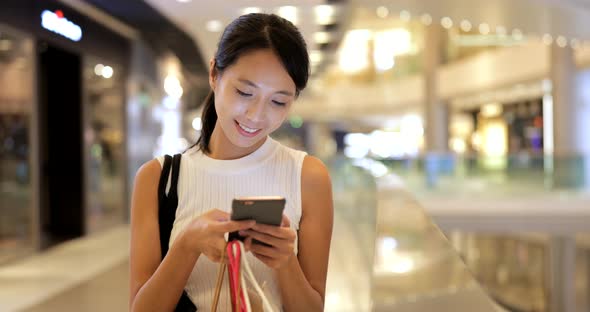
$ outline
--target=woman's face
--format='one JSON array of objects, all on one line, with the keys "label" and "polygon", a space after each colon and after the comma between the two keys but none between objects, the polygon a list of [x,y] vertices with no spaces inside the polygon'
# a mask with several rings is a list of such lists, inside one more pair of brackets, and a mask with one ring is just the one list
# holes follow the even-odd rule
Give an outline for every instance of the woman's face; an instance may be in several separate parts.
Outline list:
[{"label": "woman's face", "polygon": [[220,76],[210,69],[210,83],[215,95],[215,107],[218,117],[217,126],[221,127],[226,138],[235,146],[245,148],[254,146],[280,126],[286,118],[290,107],[295,99],[296,86],[279,59],[269,48],[250,52],[240,56],[234,64],[225,69]]}]

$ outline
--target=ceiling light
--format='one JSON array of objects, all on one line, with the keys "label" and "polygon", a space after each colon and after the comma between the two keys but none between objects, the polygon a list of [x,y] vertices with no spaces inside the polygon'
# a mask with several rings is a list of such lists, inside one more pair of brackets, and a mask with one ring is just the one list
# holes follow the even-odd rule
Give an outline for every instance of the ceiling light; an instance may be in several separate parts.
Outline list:
[{"label": "ceiling light", "polygon": [[405,22],[407,22],[411,19],[411,15],[409,11],[405,10],[404,10],[400,12],[400,19]]},{"label": "ceiling light", "polygon": [[170,75],[165,78],[164,85],[164,89],[169,96],[176,99],[180,99],[183,93],[183,89],[179,81],[175,76],[171,75]]},{"label": "ceiling light", "polygon": [[369,52],[368,44],[372,35],[370,30],[365,29],[349,30],[344,37],[339,55],[339,66],[343,72],[352,73],[361,71],[367,68],[369,64],[368,60]]},{"label": "ceiling light", "polygon": [[373,55],[375,66],[378,71],[385,71],[394,67],[395,63],[395,56],[407,54],[411,52],[413,47],[412,48],[411,33],[405,29],[394,29],[388,31],[378,32],[374,34],[373,39],[374,44]]},{"label": "ceiling light", "polygon": [[211,20],[206,23],[206,29],[211,32],[219,32],[222,30],[223,26],[223,24],[218,20]]},{"label": "ceiling light", "polygon": [[261,9],[257,7],[247,7],[242,10],[242,14],[245,15],[253,13],[260,13],[261,11]]},{"label": "ceiling light", "polygon": [[374,37],[374,43],[373,58],[376,69],[381,72],[386,71],[394,67],[395,63],[394,55],[393,51],[396,47],[396,43],[389,32],[383,32],[381,33],[376,33]]},{"label": "ceiling light", "polygon": [[483,23],[479,25],[479,30],[482,35],[486,35],[489,34],[490,30],[490,26],[487,24],[485,23]]},{"label": "ceiling light", "polygon": [[321,31],[323,32],[318,32],[314,33],[314,41],[318,44],[325,44],[329,42],[330,42],[330,34],[327,32],[325,32]]},{"label": "ceiling light", "polygon": [[563,36],[558,36],[558,38],[556,40],[557,45],[562,48],[566,47],[567,45],[567,39]]},{"label": "ceiling light", "polygon": [[322,55],[320,51],[315,50],[310,52],[310,63],[311,61],[312,65],[316,65],[320,63],[322,59]]},{"label": "ceiling light", "polygon": [[421,22],[426,25],[431,25],[432,21],[432,19],[431,15],[427,14],[423,14],[421,17]]},{"label": "ceiling light", "polygon": [[111,78],[112,77],[114,72],[112,67],[110,66],[104,66],[102,70],[102,76],[107,79]]},{"label": "ceiling light", "polygon": [[178,2],[185,3],[191,2],[193,0],[177,0]]},{"label": "ceiling light", "polygon": [[553,41],[553,39],[551,35],[550,34],[547,34],[543,35],[542,39],[543,43],[547,45],[551,45]]},{"label": "ceiling light", "polygon": [[412,43],[411,34],[407,29],[399,28],[387,31],[379,32],[375,34],[374,39],[375,43],[382,41],[389,41],[389,44],[391,44],[391,48],[390,53],[396,56],[403,55],[411,53],[413,48]]},{"label": "ceiling light", "polygon": [[376,11],[377,16],[381,18],[386,18],[389,14],[389,10],[388,8],[384,6],[381,6],[377,8]]},{"label": "ceiling light", "polygon": [[94,69],[95,74],[98,76],[102,76],[103,71],[104,67],[104,65],[102,64],[97,64]]},{"label": "ceiling light", "polygon": [[297,7],[293,6],[283,6],[278,9],[278,15],[290,21],[294,24],[296,25],[298,22],[298,11]]},{"label": "ceiling light", "polygon": [[320,25],[327,25],[333,23],[335,11],[334,7],[330,5],[319,5],[314,8],[316,23]]},{"label": "ceiling light", "polygon": [[503,110],[502,105],[498,103],[490,103],[482,106],[481,110],[481,114],[483,117],[487,117],[489,118],[499,116],[502,114]]},{"label": "ceiling light", "polygon": [[460,24],[461,29],[465,32],[469,32],[472,28],[472,24],[467,20],[463,20]]},{"label": "ceiling light", "polygon": [[453,26],[453,22],[451,18],[449,17],[443,17],[441,20],[441,24],[445,29],[449,29]]}]

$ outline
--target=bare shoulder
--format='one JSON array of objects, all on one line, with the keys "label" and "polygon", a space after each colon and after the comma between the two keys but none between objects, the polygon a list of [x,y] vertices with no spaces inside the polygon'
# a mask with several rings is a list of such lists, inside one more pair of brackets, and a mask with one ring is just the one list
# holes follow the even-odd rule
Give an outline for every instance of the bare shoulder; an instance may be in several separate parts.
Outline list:
[{"label": "bare shoulder", "polygon": [[331,181],[328,169],[322,161],[315,157],[309,155],[304,158],[301,179],[302,201],[304,209],[312,205],[318,201],[323,199],[327,200],[331,200],[332,192]]},{"label": "bare shoulder", "polygon": [[140,180],[150,180],[150,181],[154,178],[158,179],[160,175],[161,171],[161,166],[158,160],[157,159],[153,159],[143,164],[137,171],[135,179],[136,183]]},{"label": "bare shoulder", "polygon": [[330,178],[328,169],[322,161],[316,157],[307,155],[304,159],[303,163],[302,174],[302,186],[307,188],[317,186],[326,185],[330,185]]},{"label": "bare shoulder", "polygon": [[132,197],[132,222],[134,217],[137,217],[140,212],[143,215],[146,211],[157,212],[157,193],[160,175],[161,173],[161,165],[157,159],[152,159],[141,166],[138,170],[135,177],[134,186]]}]

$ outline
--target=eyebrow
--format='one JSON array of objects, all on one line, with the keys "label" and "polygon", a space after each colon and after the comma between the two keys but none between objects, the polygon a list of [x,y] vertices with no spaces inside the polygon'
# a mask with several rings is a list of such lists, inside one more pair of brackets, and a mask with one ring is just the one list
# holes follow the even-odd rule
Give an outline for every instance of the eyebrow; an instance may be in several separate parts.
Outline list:
[{"label": "eyebrow", "polygon": [[[255,83],[249,80],[245,79],[238,79],[238,81],[239,81],[253,87],[258,88],[260,88]],[[275,93],[282,94],[288,96],[293,96],[295,95],[291,92],[284,90],[282,90]]]}]

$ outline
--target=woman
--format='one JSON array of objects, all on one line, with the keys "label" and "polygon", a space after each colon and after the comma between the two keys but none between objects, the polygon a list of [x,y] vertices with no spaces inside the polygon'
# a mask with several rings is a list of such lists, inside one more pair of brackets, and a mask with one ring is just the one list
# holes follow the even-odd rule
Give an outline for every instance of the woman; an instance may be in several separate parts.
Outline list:
[{"label": "woman", "polygon": [[[266,14],[248,14],[240,17],[227,26],[220,40],[215,57],[210,62],[209,80],[211,91],[204,106],[202,135],[197,143],[183,155],[178,186],[179,201],[168,254],[161,260],[159,241],[157,195],[162,159],[155,159],[143,165],[137,173],[131,208],[131,244],[130,309],[134,311],[172,311],[184,290],[200,311],[210,311],[218,266],[226,242],[224,236],[227,232],[238,231],[246,237],[245,244],[250,262],[257,278],[276,305],[286,311],[322,311],[324,303],[327,267],[333,220],[331,185],[329,175],[321,161],[304,153],[283,146],[269,137],[285,120],[294,101],[307,84],[309,72],[309,59],[304,40],[294,25],[279,16]],[[279,195],[287,199],[282,226],[268,226],[251,221],[229,221],[230,201],[237,196]],[[225,288],[219,303],[219,311],[230,311],[230,299]],[[252,244],[252,238],[271,245]]]}]

